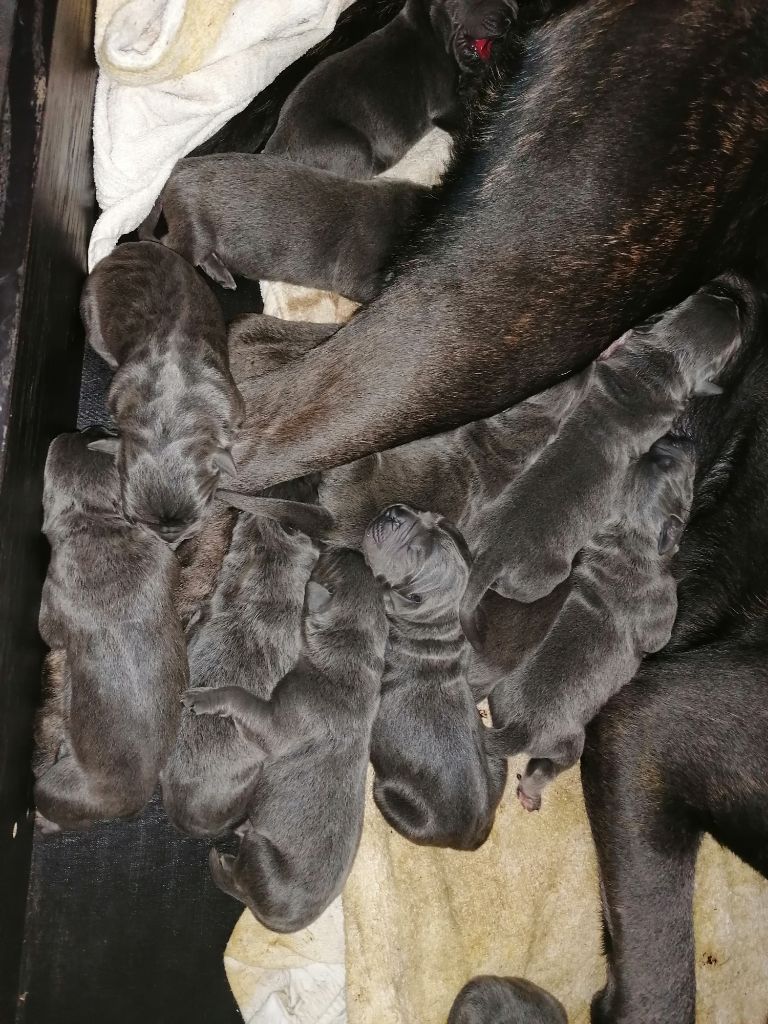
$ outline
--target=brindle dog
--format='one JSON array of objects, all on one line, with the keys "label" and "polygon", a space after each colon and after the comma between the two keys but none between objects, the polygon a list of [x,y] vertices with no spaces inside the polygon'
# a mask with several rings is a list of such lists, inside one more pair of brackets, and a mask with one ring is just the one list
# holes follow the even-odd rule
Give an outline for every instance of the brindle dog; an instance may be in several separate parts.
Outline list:
[{"label": "brindle dog", "polygon": [[[521,60],[503,81],[477,146],[468,148],[443,194],[438,212],[414,242],[389,287],[337,333],[299,362],[246,385],[246,441],[238,447],[240,473],[249,491],[499,411],[590,360],[631,325],[676,302],[750,251],[764,232],[768,196],[762,184],[768,165],[768,8],[759,0],[744,0],[726,16],[719,0],[586,0],[531,33]],[[259,244],[311,245],[311,238],[292,239],[288,220],[281,217]]]}]

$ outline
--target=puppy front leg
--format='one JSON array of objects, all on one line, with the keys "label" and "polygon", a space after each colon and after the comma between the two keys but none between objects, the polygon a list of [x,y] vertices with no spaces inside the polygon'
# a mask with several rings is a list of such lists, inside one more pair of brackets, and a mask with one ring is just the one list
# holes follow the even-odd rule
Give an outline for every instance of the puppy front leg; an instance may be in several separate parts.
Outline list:
[{"label": "puppy front leg", "polygon": [[274,716],[274,707],[270,702],[261,699],[241,687],[236,686],[218,687],[202,687],[189,689],[182,696],[183,705],[197,715],[212,715],[231,719],[244,739],[265,749],[268,747]]}]

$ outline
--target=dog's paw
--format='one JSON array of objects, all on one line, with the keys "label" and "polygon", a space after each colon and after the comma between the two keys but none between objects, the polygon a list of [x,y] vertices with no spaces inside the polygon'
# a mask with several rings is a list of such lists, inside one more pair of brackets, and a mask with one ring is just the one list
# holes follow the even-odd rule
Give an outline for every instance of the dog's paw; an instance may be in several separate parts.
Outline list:
[{"label": "dog's paw", "polygon": [[221,703],[213,690],[208,688],[192,688],[184,692],[181,698],[181,703],[189,710],[196,715],[221,715],[224,713],[221,707]]},{"label": "dog's paw", "polygon": [[539,794],[532,796],[526,793],[522,785],[518,785],[516,793],[519,801],[525,810],[531,812],[541,810],[541,795]]},{"label": "dog's paw", "polygon": [[48,819],[38,811],[35,812],[35,827],[41,835],[46,836],[56,835],[62,832],[61,827]]}]

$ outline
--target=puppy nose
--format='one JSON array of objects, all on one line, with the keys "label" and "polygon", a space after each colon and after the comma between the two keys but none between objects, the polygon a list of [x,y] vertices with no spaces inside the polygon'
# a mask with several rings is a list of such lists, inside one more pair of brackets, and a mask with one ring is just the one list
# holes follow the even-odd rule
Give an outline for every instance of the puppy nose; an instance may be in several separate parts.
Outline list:
[{"label": "puppy nose", "polygon": [[186,528],[186,524],[179,521],[170,520],[157,523],[151,523],[147,524],[162,540],[168,543],[172,543],[180,538]]},{"label": "puppy nose", "polygon": [[404,505],[400,504],[394,504],[383,510],[382,515],[394,522],[401,524],[412,520],[414,515],[411,509]]}]

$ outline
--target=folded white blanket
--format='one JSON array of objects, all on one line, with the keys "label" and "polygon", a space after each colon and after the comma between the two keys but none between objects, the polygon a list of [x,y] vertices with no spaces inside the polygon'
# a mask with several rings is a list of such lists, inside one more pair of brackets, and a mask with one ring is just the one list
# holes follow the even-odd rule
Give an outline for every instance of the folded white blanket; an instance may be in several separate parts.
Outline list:
[{"label": "folded white blanket", "polygon": [[[111,252],[119,236],[136,228],[151,209],[177,160],[208,138],[301,55],[331,32],[339,14],[353,0],[203,0],[100,0],[97,13],[96,54],[101,66],[94,110],[94,169],[97,197],[102,213],[94,228],[89,248],[89,269]],[[191,54],[200,64],[180,77],[153,81],[165,66],[177,73],[189,64]],[[163,62],[173,50],[176,58]]]}]

